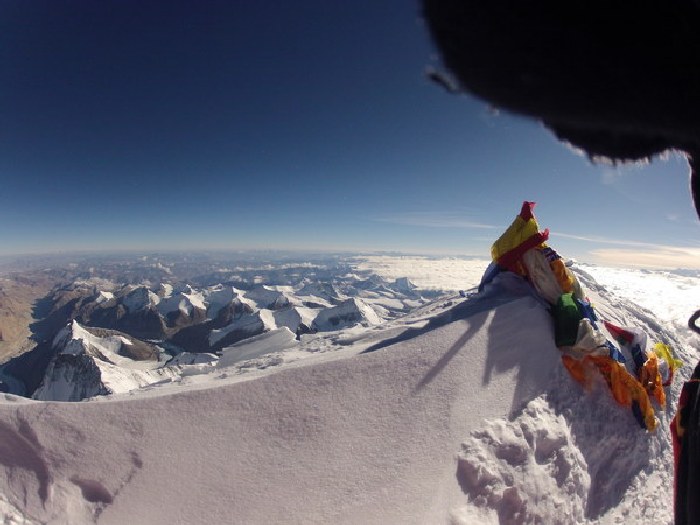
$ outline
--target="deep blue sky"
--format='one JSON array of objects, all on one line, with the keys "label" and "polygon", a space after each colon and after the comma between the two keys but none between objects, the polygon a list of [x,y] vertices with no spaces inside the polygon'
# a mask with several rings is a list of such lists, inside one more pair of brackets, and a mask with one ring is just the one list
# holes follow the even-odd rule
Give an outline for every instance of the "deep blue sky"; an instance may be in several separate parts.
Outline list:
[{"label": "deep blue sky", "polygon": [[419,4],[404,0],[335,2],[326,0],[291,2],[65,1],[2,0],[0,10],[0,254],[82,249],[244,248],[249,247],[408,251],[415,253],[489,254],[490,244],[512,220],[524,199],[537,201],[540,225],[552,229],[551,245],[565,255],[592,261],[634,263],[650,252],[673,266],[691,266],[680,257],[688,247],[698,254],[700,231],[689,199],[686,161],[676,157],[644,167],[618,168],[595,165],[558,142],[536,122],[491,111],[485,103],[466,96],[450,95],[424,78],[425,68],[441,66],[420,17]]}]

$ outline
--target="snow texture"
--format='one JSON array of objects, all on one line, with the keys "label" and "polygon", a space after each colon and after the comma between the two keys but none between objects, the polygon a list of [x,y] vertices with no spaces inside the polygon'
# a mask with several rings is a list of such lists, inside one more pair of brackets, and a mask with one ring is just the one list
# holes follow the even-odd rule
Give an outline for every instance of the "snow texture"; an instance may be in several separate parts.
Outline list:
[{"label": "snow texture", "polygon": [[[470,290],[465,297],[444,297],[394,321],[365,327],[357,324],[341,333],[304,335],[299,342],[287,327],[275,329],[225,349],[217,365],[200,364],[202,373],[127,394],[96,398],[84,403],[44,403],[6,395],[0,401],[0,515],[6,523],[101,523],[391,524],[552,523],[672,523],[672,461],[668,425],[681,384],[692,366],[683,368],[668,391],[669,407],[656,407],[660,424],[654,433],[641,431],[628,410],[616,404],[603,384],[584,392],[562,367],[548,311],[521,280],[502,275],[480,294]],[[687,332],[669,330],[656,314],[614,294],[587,274],[576,270],[600,314],[617,323],[638,327],[654,339],[670,343],[682,359],[693,366],[698,356],[695,339]],[[280,365],[245,369],[243,364],[263,358],[271,349]],[[307,358],[284,360],[307,349]]]}]

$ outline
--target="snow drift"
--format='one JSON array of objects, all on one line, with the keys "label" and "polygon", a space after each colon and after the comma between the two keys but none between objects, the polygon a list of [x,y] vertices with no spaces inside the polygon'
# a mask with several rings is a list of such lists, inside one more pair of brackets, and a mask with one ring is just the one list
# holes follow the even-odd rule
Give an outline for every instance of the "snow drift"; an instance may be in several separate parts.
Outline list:
[{"label": "snow drift", "polygon": [[[268,523],[421,524],[623,522],[668,523],[672,521],[671,451],[667,429],[670,413],[657,410],[661,423],[654,434],[641,431],[631,414],[613,401],[604,385],[585,393],[562,368],[548,312],[523,281],[503,273],[482,294],[444,298],[402,319],[345,339],[335,352],[323,352],[283,366],[234,374],[221,365],[194,381],[151,387],[150,391],[99,398],[84,403],[44,403],[5,394],[0,407],[0,513],[8,523]],[[648,312],[609,295],[587,275],[579,274],[599,311],[620,323],[635,324],[669,341],[685,359],[695,357]],[[259,336],[282,344],[289,352],[299,351],[289,329]],[[242,346],[241,352],[260,352],[259,339]],[[676,400],[682,377],[672,386],[668,399]]]}]

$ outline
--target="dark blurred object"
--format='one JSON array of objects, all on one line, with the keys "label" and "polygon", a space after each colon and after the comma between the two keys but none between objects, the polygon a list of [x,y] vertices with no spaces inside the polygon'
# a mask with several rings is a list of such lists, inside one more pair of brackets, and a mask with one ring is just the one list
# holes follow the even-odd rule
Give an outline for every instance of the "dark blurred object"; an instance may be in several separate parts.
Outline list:
[{"label": "dark blurred object", "polygon": [[[496,107],[539,119],[559,138],[582,150],[590,156],[622,161],[644,159],[669,149],[682,150],[695,159],[700,158],[700,4],[697,0],[460,0],[423,0],[424,14],[434,41],[441,53],[445,65],[464,91],[480,97]],[[700,185],[693,171],[691,192],[700,217]]]},{"label": "dark blurred object", "polygon": [[670,425],[674,457],[674,513],[676,525],[692,525],[697,524],[700,517],[700,501],[697,496],[700,488],[700,432],[700,362],[688,381],[684,383],[679,399],[676,413]]}]

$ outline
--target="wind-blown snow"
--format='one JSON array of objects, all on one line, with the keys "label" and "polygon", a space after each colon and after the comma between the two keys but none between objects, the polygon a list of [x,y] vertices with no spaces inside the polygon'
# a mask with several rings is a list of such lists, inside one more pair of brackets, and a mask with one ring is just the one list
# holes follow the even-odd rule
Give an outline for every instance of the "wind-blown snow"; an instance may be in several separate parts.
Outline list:
[{"label": "wind-blown snow", "polygon": [[[288,328],[275,329],[225,349],[217,365],[202,364],[201,374],[138,393],[97,398],[85,403],[41,403],[6,395],[0,405],[0,511],[8,523],[172,523],[321,524],[622,523],[672,523],[672,458],[667,427],[687,368],[683,369],[669,390],[669,411],[656,407],[660,423],[653,434],[640,430],[629,410],[617,405],[602,384],[585,393],[562,367],[548,311],[523,281],[503,274],[481,294],[444,297],[394,321],[348,332],[351,336],[312,334],[297,340]],[[698,355],[687,333],[675,331],[652,309],[642,309],[580,272],[580,276],[600,314],[669,342],[686,363],[694,365]],[[240,359],[262,359],[269,349],[276,353],[260,368],[246,368]],[[287,353],[298,354],[305,348],[317,349],[304,359],[285,361]]]}]

